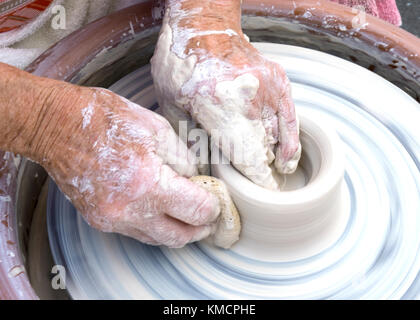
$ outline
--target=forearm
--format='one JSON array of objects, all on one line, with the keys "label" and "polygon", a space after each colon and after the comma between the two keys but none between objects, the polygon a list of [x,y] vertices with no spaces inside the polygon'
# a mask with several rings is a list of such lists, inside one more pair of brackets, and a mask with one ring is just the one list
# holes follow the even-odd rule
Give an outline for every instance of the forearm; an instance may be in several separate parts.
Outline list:
[{"label": "forearm", "polygon": [[172,30],[173,36],[172,40],[174,45],[172,49],[179,57],[183,58],[188,55],[193,54],[203,54],[211,53],[211,56],[221,58],[229,55],[232,50],[232,38],[244,39],[241,27],[241,0],[205,0],[201,1],[191,0],[167,0],[166,4],[169,11],[169,16],[168,24]]},{"label": "forearm", "polygon": [[65,100],[69,90],[74,90],[74,86],[66,83],[50,79],[37,77],[8,65],[0,63],[0,149],[20,154],[32,159],[40,163],[47,161],[51,144],[61,133],[68,126],[72,126],[73,122]]},{"label": "forearm", "polygon": [[188,27],[197,30],[207,30],[208,26],[217,23],[221,25],[239,30],[240,28],[241,6],[241,0],[204,0],[200,1],[192,0],[166,0],[166,6],[178,17],[174,17],[179,21],[179,27]]}]

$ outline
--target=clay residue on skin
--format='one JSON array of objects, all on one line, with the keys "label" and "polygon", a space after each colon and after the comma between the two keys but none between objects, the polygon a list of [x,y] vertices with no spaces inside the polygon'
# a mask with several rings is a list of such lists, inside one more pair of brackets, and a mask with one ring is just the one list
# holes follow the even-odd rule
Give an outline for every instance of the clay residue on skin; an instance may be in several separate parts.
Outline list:
[{"label": "clay residue on skin", "polygon": [[[225,155],[229,155],[236,168],[247,175],[256,183],[264,186],[270,189],[277,189],[278,186],[268,165],[269,161],[275,158],[272,152],[268,147],[266,131],[261,121],[248,119],[245,115],[249,106],[256,95],[259,88],[259,80],[251,74],[244,74],[231,81],[223,81],[218,83],[215,88],[214,97],[220,101],[224,101],[223,108],[214,108],[214,106],[208,99],[197,96],[194,102],[195,111],[193,111],[196,116],[198,121],[207,125],[209,130],[213,128],[222,128],[216,131],[212,131],[212,137],[214,141],[221,141],[221,150]],[[239,137],[239,139],[223,141],[227,137]],[[246,141],[239,140],[246,136]],[[230,148],[233,143],[236,148]]]},{"label": "clay residue on skin", "polygon": [[[230,113],[220,108],[215,113],[213,106],[215,102],[213,97],[216,92],[216,99],[224,99],[227,95],[222,91],[229,87],[230,83],[221,81],[216,87],[200,86],[197,93],[197,83],[201,83],[211,76],[208,72],[224,65],[228,75],[230,66],[219,59],[211,58],[198,61],[195,55],[185,56],[185,48],[178,46],[174,48],[173,44],[178,42],[173,41],[173,37],[181,37],[188,40],[196,36],[191,29],[182,29],[182,32],[174,32],[168,24],[169,16],[168,10],[165,16],[157,49],[152,60],[152,72],[156,85],[164,82],[158,80],[165,78],[165,82],[168,86],[181,88],[182,96],[171,96],[171,91],[163,88],[159,91],[164,94],[158,95],[158,102],[163,109],[167,109],[194,106],[190,111],[194,118],[208,131],[222,127],[219,135],[232,136],[232,132],[226,132],[232,130],[239,130],[242,122],[253,122],[245,117],[246,110],[238,110],[245,102],[249,103],[254,98],[259,86],[258,80],[252,74],[245,74],[232,81],[236,88],[241,85],[244,90],[237,92],[243,92],[242,96],[236,95],[237,101],[230,103]],[[255,122],[254,138],[260,140],[265,138],[264,128]],[[269,181],[263,181],[269,174],[259,179],[260,184],[264,183],[271,188],[277,187],[273,178]],[[249,154],[264,158],[269,150],[257,150]],[[186,47],[187,41],[177,41]],[[168,74],[172,76],[168,84]],[[221,34],[226,31],[217,31]],[[248,125],[243,129],[248,130]],[[256,159],[249,159],[250,162]],[[249,167],[249,163],[244,165]]]},{"label": "clay residue on skin", "polygon": [[[236,37],[242,39],[249,53],[255,55],[255,50],[243,35],[238,23],[238,31],[230,28],[218,30],[205,30],[195,26],[191,17],[201,12],[203,8],[197,7],[184,9],[185,2],[177,2],[166,10],[160,35],[151,64],[158,103],[162,107],[164,116],[171,116],[170,122],[175,123],[188,117],[181,116],[177,119],[171,119],[178,114],[172,110],[178,108],[180,114],[189,113],[209,134],[225,155],[234,163],[235,167],[256,183],[270,189],[279,189],[269,166],[275,157],[273,152],[278,140],[278,125],[273,123],[276,116],[270,106],[262,106],[261,118],[253,114],[256,95],[260,88],[259,79],[255,76],[253,67],[244,65],[238,72],[233,63],[227,59],[220,47],[210,52],[201,45],[221,38],[221,43],[228,40],[221,37]],[[291,159],[287,163],[276,166],[283,174],[295,171],[301,153],[289,154],[291,147],[284,145],[279,156]],[[295,130],[292,123],[287,122],[281,130],[284,141],[288,141],[288,135]],[[294,118],[285,112],[284,117]],[[192,21],[191,27],[186,21]]]},{"label": "clay residue on skin", "polygon": [[77,209],[91,226],[105,232],[116,232],[152,245],[165,245],[171,247],[181,247],[192,241],[200,240],[209,235],[220,210],[216,197],[195,186],[182,176],[190,176],[198,174],[197,167],[186,145],[180,141],[168,122],[161,116],[105,89],[99,88],[86,88],[85,109],[78,114],[80,126],[84,124],[83,138],[77,137],[65,145],[67,153],[58,155],[55,165],[47,169],[60,188],[71,200]]},{"label": "clay residue on skin", "polygon": [[84,129],[90,124],[91,120],[94,110],[93,105],[91,104],[89,104],[86,108],[82,109],[82,114],[83,118],[82,129]]}]

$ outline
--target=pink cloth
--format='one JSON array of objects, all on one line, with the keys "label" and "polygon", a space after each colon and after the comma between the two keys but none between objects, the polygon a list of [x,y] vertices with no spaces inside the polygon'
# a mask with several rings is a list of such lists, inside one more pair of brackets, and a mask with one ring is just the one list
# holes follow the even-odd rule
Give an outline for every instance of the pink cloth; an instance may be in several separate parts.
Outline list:
[{"label": "pink cloth", "polygon": [[402,23],[400,14],[396,4],[395,0],[331,0],[331,1],[352,7],[359,6],[363,6],[367,13],[380,18],[386,21],[395,25],[400,26]]}]

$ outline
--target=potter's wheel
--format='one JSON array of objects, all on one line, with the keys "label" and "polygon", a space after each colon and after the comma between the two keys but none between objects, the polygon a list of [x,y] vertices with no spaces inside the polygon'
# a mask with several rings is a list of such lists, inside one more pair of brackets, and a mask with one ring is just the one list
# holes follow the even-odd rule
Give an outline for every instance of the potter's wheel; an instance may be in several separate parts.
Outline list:
[{"label": "potter's wheel", "polygon": [[[420,293],[420,132],[418,128],[420,113],[419,104],[398,88],[367,70],[333,56],[303,48],[273,44],[257,44],[257,47],[266,55],[284,65],[292,83],[294,99],[299,113],[321,117],[336,129],[342,141],[345,155],[345,191],[351,202],[345,227],[339,238],[327,249],[318,254],[294,261],[283,262],[246,256],[235,251],[218,249],[203,243],[192,244],[182,249],[173,249],[149,246],[123,236],[102,233],[90,228],[54,184],[50,185],[48,200],[48,224],[50,243],[55,262],[66,267],[66,283],[69,294],[76,299],[129,299],[138,298],[199,299],[214,298],[218,299],[323,298],[417,298]],[[145,107],[156,108],[149,66],[145,66],[124,78],[110,88],[116,92]]]}]

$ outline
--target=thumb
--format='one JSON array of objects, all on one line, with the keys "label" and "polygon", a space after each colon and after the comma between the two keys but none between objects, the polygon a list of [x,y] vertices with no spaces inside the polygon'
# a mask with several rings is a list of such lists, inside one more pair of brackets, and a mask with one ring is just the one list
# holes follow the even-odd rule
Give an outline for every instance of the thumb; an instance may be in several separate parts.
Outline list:
[{"label": "thumb", "polygon": [[156,193],[158,198],[157,201],[161,211],[168,215],[185,223],[197,226],[214,223],[220,212],[220,207],[218,198],[189,180],[176,174],[170,167],[164,164],[161,168],[160,178]]}]

